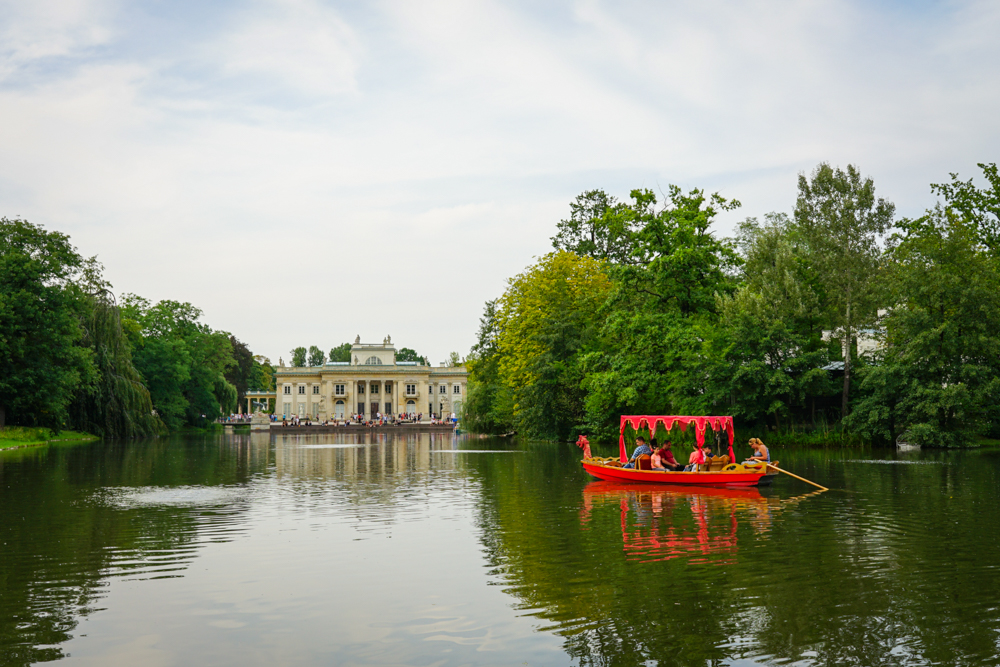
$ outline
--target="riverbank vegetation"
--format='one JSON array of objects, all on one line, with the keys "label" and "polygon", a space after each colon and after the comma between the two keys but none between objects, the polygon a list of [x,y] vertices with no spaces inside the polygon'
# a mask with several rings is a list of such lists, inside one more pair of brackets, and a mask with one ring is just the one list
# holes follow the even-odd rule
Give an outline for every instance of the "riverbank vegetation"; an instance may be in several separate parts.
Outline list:
[{"label": "riverbank vegetation", "polygon": [[270,389],[273,385],[273,369],[264,357],[254,357],[246,345],[227,332],[216,331],[200,321],[202,312],[190,304],[166,300],[154,304],[131,293],[118,302],[96,258],[81,258],[67,235],[18,219],[0,218],[0,425],[50,429],[55,432],[75,430],[113,439],[153,435],[187,426],[202,426],[233,410],[248,389]]},{"label": "riverbank vegetation", "polygon": [[952,175],[949,183],[931,186],[941,202],[918,219],[896,219],[894,205],[876,196],[874,183],[852,166],[842,169],[821,163],[810,175],[800,175],[793,211],[744,220],[734,238],[720,238],[712,228],[718,214],[739,208],[739,201],[671,186],[662,198],[650,190],[633,190],[624,202],[600,190],[583,192],[570,206],[570,218],[557,223],[552,252],[509,281],[505,294],[487,303],[470,360],[470,388],[465,407],[465,425],[476,432],[499,433],[514,431],[534,437],[566,440],[581,432],[616,439],[619,414],[733,414],[742,427],[769,431],[778,438],[890,444],[900,437],[923,446],[962,446],[1000,435],[1000,183],[995,164],[981,164],[986,188]]},{"label": "riverbank vegetation", "polygon": [[64,430],[57,433],[49,429],[43,428],[7,427],[0,429],[0,450],[44,445],[54,442],[76,442],[80,443],[94,441],[97,437],[90,434]]}]

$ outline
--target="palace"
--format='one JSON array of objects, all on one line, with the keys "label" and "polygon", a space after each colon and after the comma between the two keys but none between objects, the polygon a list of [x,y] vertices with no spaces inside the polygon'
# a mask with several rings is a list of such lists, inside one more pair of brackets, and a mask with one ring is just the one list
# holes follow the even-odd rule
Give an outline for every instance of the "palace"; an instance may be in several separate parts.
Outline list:
[{"label": "palace", "polygon": [[459,414],[467,389],[468,374],[465,367],[429,366],[416,362],[396,361],[396,351],[388,335],[382,344],[360,343],[360,335],[351,348],[351,362],[329,362],[320,367],[293,367],[279,366],[275,371],[276,387],[274,413],[277,417],[299,415],[317,420],[342,419],[353,414],[363,414],[367,420],[378,414],[391,415],[404,412],[410,415],[422,414],[426,418],[448,418],[452,412]]}]

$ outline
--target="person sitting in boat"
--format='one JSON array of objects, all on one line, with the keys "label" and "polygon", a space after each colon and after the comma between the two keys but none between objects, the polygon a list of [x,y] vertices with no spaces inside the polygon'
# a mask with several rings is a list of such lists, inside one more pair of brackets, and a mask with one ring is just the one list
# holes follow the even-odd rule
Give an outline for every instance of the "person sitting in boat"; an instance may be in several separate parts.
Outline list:
[{"label": "person sitting in boat", "polygon": [[636,440],[637,446],[628,462],[621,467],[626,468],[634,468],[636,459],[643,455],[651,455],[653,450],[647,445],[644,437],[640,436]]},{"label": "person sitting in boat", "polygon": [[703,465],[706,461],[704,451],[700,448],[695,448],[689,457],[689,464],[683,469],[686,471],[697,471],[699,465]]},{"label": "person sitting in boat", "polygon": [[[671,442],[667,441],[661,448],[655,450],[651,458],[651,465],[653,470],[676,471],[680,470],[682,466],[677,462],[671,450]],[[651,444],[655,445],[655,439]]]},{"label": "person sitting in boat", "polygon": [[769,451],[760,439],[753,438],[748,442],[754,451],[753,455],[746,459],[745,463],[760,463],[758,462],[770,463]]}]

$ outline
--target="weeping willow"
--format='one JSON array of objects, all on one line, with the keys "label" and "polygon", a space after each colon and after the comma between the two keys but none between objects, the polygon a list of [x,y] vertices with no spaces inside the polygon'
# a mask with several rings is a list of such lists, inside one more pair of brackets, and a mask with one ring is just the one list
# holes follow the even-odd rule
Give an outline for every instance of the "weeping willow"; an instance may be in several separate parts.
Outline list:
[{"label": "weeping willow", "polygon": [[236,387],[226,379],[222,373],[218,373],[215,379],[213,393],[220,406],[223,415],[235,412],[237,405],[238,393]]},{"label": "weeping willow", "polygon": [[70,416],[75,428],[109,438],[129,438],[154,435],[165,432],[166,428],[154,411],[150,395],[133,363],[129,346],[123,330],[119,311],[113,294],[108,289],[101,289],[93,293],[83,295],[87,306],[83,324],[84,336],[81,344],[91,350],[95,372],[90,381],[82,385],[71,407]]}]

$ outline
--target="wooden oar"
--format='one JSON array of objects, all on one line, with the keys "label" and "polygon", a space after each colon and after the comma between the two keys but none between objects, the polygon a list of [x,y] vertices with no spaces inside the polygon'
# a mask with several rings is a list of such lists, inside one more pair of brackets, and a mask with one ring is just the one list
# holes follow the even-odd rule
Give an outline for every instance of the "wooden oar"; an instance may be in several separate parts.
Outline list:
[{"label": "wooden oar", "polygon": [[774,464],[767,463],[766,466],[777,471],[788,475],[801,481],[805,482],[818,488],[824,491],[828,491],[829,489],[811,481],[799,476],[779,468],[773,465]]}]

